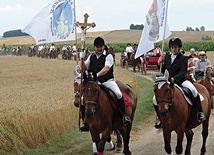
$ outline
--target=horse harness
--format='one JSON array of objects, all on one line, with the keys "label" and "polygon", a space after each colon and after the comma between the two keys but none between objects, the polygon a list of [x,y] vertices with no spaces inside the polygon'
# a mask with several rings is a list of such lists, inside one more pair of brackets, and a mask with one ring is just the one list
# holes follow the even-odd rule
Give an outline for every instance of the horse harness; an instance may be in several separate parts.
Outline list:
[{"label": "horse harness", "polygon": [[[168,96],[168,99],[163,99],[155,101],[157,102],[157,104],[164,102],[169,104],[168,105],[167,109],[169,109],[171,107],[174,100],[174,98],[169,98]],[[155,80],[155,85],[160,85],[158,87],[159,89],[166,83],[170,84],[169,83],[167,80],[161,79],[156,81]]]}]

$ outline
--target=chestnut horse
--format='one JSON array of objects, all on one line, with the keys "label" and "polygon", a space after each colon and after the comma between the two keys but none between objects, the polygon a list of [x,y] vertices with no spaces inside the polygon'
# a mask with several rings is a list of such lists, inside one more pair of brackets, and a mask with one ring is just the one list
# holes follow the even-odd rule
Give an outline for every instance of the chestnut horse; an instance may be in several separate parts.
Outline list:
[{"label": "chestnut horse", "polygon": [[[80,72],[81,68],[79,65],[77,65],[74,70],[75,79],[74,82],[74,91],[75,95],[74,100],[74,105],[77,107],[81,106],[80,103],[81,103],[80,98],[81,100],[80,96],[81,86],[81,76]],[[122,149],[122,139],[120,134],[119,131],[115,131],[117,137],[115,149],[116,149],[116,152],[120,152]],[[80,118],[84,119],[83,118],[82,115],[83,115],[80,111],[79,116],[79,124],[80,122]],[[110,139],[106,142],[109,142],[110,144],[111,139]],[[116,81],[117,83],[121,83],[120,81]],[[111,149],[112,151],[112,148]]]},{"label": "chestnut horse", "polygon": [[[191,155],[191,146],[194,133],[193,133],[192,129],[198,127],[201,123],[197,119],[197,111],[195,107],[190,105],[185,98],[181,90],[175,85],[173,81],[168,81],[169,75],[167,69],[163,77],[158,77],[152,72],[152,76],[154,83],[154,90],[155,96],[159,110],[160,118],[161,124],[162,122],[164,141],[164,145],[165,151],[169,154],[173,154],[170,143],[171,137],[171,131],[175,131],[177,135],[177,140],[176,153],[181,155],[183,151],[182,144],[184,136],[184,132],[186,134],[187,142],[185,151],[185,155]],[[206,140],[208,136],[209,119],[211,111],[209,102],[210,102],[209,94],[205,87],[199,84],[193,83],[199,93],[203,96],[202,107],[204,113],[206,117],[206,120],[202,122],[202,126],[203,127],[202,132],[203,141],[201,151],[201,155],[204,155],[206,151]]]},{"label": "chestnut horse", "polygon": [[[116,95],[110,91],[110,95],[105,92],[101,87],[96,80],[96,74],[93,74],[93,81],[88,77],[84,73],[83,94],[86,118],[85,120],[89,127],[89,130],[91,134],[93,143],[97,147],[93,151],[95,155],[98,151],[98,155],[103,155],[105,143],[111,139],[111,131],[119,131],[123,138],[123,153],[126,155],[131,155],[129,148],[130,133],[132,128],[132,123],[126,126],[123,125],[121,115],[118,109],[114,109],[112,105],[112,100],[115,104],[117,101]],[[134,113],[136,109],[137,103],[137,97],[135,93],[130,86],[126,85],[122,83],[117,83],[120,89],[126,96],[131,103],[126,107],[126,115],[130,117],[133,122],[134,117]],[[108,97],[111,95],[111,99]],[[101,133],[101,138],[99,137]]]},{"label": "chestnut horse", "polygon": [[[211,80],[213,76],[214,78],[214,72],[213,67],[209,66],[208,65],[205,69],[204,76],[202,79],[197,81],[199,83],[206,87],[209,93],[210,99],[212,98],[213,92],[214,91],[213,88],[213,84]],[[213,104],[211,100],[211,109],[213,109]]]}]

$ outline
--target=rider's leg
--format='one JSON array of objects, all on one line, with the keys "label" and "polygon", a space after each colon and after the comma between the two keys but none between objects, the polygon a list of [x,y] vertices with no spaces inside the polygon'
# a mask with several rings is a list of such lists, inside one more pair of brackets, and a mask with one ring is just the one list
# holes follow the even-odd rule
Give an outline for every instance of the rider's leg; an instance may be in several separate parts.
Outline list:
[{"label": "rider's leg", "polygon": [[203,112],[201,103],[200,99],[199,94],[195,87],[190,81],[186,80],[182,83],[182,86],[189,88],[194,98],[194,102],[193,100],[194,103],[193,103],[196,107],[198,111],[197,115],[199,123],[200,122],[206,120],[206,118]]},{"label": "rider's leg", "polygon": [[198,121],[201,122],[206,120],[206,118],[203,112],[201,103],[200,99],[199,94],[194,98],[195,104],[196,108],[197,106],[198,114],[197,112]]},{"label": "rider's leg", "polygon": [[128,116],[125,116],[125,109],[124,98],[123,97],[119,99],[118,100],[118,107],[121,114],[123,118],[122,119],[124,125],[127,125],[133,122],[131,120]]},{"label": "rider's leg", "polygon": [[101,84],[105,86],[114,92],[117,97],[118,101],[118,102],[114,104],[116,104],[119,111],[122,117],[122,121],[124,125],[127,125],[131,123],[132,122],[130,118],[129,117],[125,115],[125,108],[124,99],[120,90],[118,86],[114,80],[109,80]]}]

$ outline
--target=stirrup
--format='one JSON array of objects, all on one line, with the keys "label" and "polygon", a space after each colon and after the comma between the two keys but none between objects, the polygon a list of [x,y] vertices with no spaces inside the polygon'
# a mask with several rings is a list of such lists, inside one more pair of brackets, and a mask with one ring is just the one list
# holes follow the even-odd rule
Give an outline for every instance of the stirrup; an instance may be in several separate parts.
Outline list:
[{"label": "stirrup", "polygon": [[124,125],[126,125],[124,126],[128,125],[132,123],[131,119],[127,116],[124,116],[122,120]]},{"label": "stirrup", "polygon": [[197,115],[198,121],[201,122],[205,121],[206,119],[206,118],[203,112],[199,112]]}]

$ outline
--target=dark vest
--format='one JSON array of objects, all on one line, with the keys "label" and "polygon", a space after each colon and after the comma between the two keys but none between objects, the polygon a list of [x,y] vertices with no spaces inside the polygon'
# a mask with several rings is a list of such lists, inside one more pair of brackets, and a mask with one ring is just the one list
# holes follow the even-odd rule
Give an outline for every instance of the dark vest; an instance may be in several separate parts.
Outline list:
[{"label": "dark vest", "polygon": [[[89,72],[93,72],[98,73],[105,65],[105,60],[108,54],[111,54],[108,52],[106,52],[106,55],[103,55],[103,54],[97,59],[96,55],[95,53],[91,54],[90,59],[90,66],[88,70]],[[113,73],[113,64],[110,69],[105,75],[101,76],[98,77],[98,81],[102,83],[107,81],[108,80],[112,78],[114,78]]]}]

